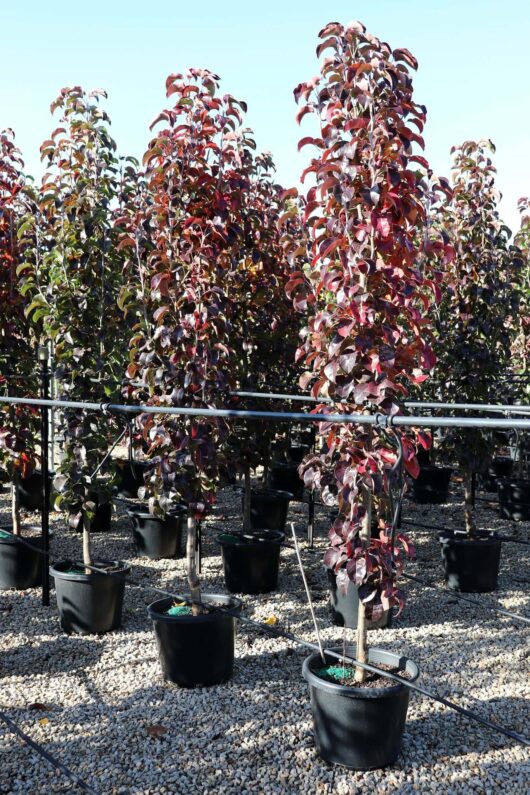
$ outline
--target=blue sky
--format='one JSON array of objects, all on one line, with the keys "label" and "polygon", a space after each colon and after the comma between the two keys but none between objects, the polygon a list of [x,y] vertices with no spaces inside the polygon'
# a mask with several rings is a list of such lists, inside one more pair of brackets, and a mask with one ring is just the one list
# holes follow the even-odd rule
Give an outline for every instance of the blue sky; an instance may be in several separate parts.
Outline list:
[{"label": "blue sky", "polygon": [[0,127],[14,127],[29,172],[40,176],[38,146],[55,126],[48,108],[62,86],[80,84],[88,89],[102,86],[110,93],[107,108],[121,153],[141,156],[149,138],[148,123],[165,106],[164,81],[168,73],[192,66],[209,68],[221,75],[223,90],[249,102],[248,124],[254,129],[259,148],[272,151],[278,167],[278,179],[285,185],[297,184],[310,150],[297,154],[296,145],[302,133],[293,120],[296,109],[291,93],[295,85],[319,71],[315,51],[318,30],[328,21],[361,20],[373,34],[389,42],[392,47],[408,47],[421,63],[415,81],[415,98],[427,106],[426,153],[435,171],[448,176],[450,165],[449,147],[470,138],[491,137],[497,146],[498,185],[504,196],[501,208],[506,221],[513,228],[518,224],[517,197],[530,193],[530,3],[526,0],[373,0],[358,2],[299,0],[204,0],[194,3],[171,0],[149,2],[134,0],[93,0],[87,3],[59,0],[29,0],[16,4],[3,1],[1,8],[2,40],[0,51]]}]

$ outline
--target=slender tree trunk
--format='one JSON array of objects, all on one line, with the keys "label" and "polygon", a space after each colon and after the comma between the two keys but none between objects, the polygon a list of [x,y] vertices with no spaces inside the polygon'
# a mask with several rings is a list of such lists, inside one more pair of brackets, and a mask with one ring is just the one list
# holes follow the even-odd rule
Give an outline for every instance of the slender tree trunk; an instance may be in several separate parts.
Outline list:
[{"label": "slender tree trunk", "polygon": [[464,507],[465,527],[468,537],[473,537],[476,533],[476,527],[472,496],[472,474],[470,470],[467,470],[464,475]]},{"label": "slender tree trunk", "polygon": [[[91,538],[90,529],[90,520],[85,510],[83,508],[82,515],[83,539],[83,564],[87,567],[92,565]],[[85,574],[90,574],[91,572],[90,568],[85,568]]]},{"label": "slender tree trunk", "polygon": [[[367,663],[368,658],[367,633],[367,623],[365,605],[359,600],[356,636],[356,658],[361,662]],[[363,494],[363,498],[365,509],[360,537],[364,547],[368,546],[370,542],[371,528],[372,504],[372,496],[370,491],[366,489]],[[359,683],[364,682],[366,675],[366,671],[358,665],[355,670],[355,681]]]},{"label": "slender tree trunk", "polygon": [[196,520],[191,514],[188,514],[187,529],[187,565],[188,581],[192,604],[192,615],[198,615],[202,612],[199,604],[201,597],[200,583],[197,572],[196,553],[196,545],[197,537]]},{"label": "slender tree trunk", "polygon": [[243,509],[243,529],[244,533],[249,533],[251,528],[251,484],[250,465],[245,463],[244,476],[244,486]]},{"label": "slender tree trunk", "polygon": [[19,480],[18,471],[13,476],[11,489],[12,505],[11,503],[12,526],[12,531],[15,536],[21,536],[20,507]]}]

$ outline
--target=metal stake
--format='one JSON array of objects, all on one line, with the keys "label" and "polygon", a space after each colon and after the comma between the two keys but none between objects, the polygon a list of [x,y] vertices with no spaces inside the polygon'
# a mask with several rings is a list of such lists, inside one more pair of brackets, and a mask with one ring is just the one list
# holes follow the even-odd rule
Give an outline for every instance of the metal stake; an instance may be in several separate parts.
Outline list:
[{"label": "metal stake", "polygon": [[[41,421],[41,461],[42,483],[41,530],[44,555],[42,557],[42,606],[50,606],[49,556],[49,507],[50,495],[49,472],[49,426],[48,407],[45,403],[40,409]],[[49,399],[49,384],[48,351],[46,347],[39,347],[38,356],[40,364],[41,390],[41,397],[44,401]]]},{"label": "metal stake", "polygon": [[322,660],[325,666],[327,662],[325,657],[321,640],[317,621],[313,606],[312,599],[306,578],[301,558],[296,534],[294,524],[295,523],[291,522],[291,529],[296,553],[301,574],[303,581],[314,626],[316,634],[319,649]]}]

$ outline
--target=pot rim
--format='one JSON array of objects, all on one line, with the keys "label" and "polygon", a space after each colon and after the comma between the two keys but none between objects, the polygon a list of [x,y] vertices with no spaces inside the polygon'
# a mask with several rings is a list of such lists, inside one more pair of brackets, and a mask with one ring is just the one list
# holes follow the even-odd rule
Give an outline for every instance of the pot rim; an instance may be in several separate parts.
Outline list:
[{"label": "pot rim", "polygon": [[[302,668],[302,675],[309,685],[325,691],[331,695],[361,699],[379,699],[388,697],[396,694],[407,686],[399,683],[389,687],[375,687],[365,688],[330,682],[317,676],[312,669],[314,663],[321,660],[319,652],[314,652],[304,660]],[[368,647],[368,659],[369,663],[390,662],[405,663],[400,670],[407,670],[410,675],[409,682],[414,682],[419,676],[420,672],[417,664],[412,659],[388,650],[377,647]],[[353,657],[355,653],[355,646],[346,646],[346,654]],[[342,653],[343,646],[330,647],[330,651]],[[379,659],[373,660],[374,655],[377,658],[381,656],[389,659]]]},{"label": "pot rim", "polygon": [[130,518],[151,519],[158,520],[162,522],[168,517],[172,517],[182,516],[188,512],[187,506],[176,504],[173,509],[165,514],[164,517],[157,516],[147,511],[140,509],[137,510],[133,507],[127,509],[126,513]]},{"label": "pot rim", "polygon": [[[250,536],[254,534],[252,531],[247,534],[240,531],[232,533],[228,531],[218,534],[216,540],[222,546],[229,546],[254,549],[261,548],[264,546],[278,546],[282,544],[285,539],[285,533],[278,531],[261,528],[254,532],[263,533],[267,533],[275,537],[258,539],[254,541],[244,540],[244,536]],[[220,537],[224,535],[233,535],[237,540],[225,540]]]},{"label": "pot rim", "polygon": [[75,565],[75,561],[67,560],[57,561],[49,567],[50,575],[58,579],[73,581],[87,582],[105,578],[118,576],[122,577],[131,572],[131,567],[123,561],[114,560],[114,561],[100,559],[95,561],[90,565],[98,566],[98,564],[113,564],[118,569],[107,574],[103,574],[99,572],[91,572],[90,574],[82,573],[69,573],[61,570],[62,567],[66,568]]},{"label": "pot rim", "polygon": [[[160,622],[177,624],[209,622],[214,621],[218,618],[227,615],[216,611],[196,616],[191,615],[173,616],[168,615],[164,612],[159,612],[158,608],[165,611],[175,599],[172,597],[164,597],[153,602],[147,606],[148,615],[151,620]],[[227,617],[237,618],[242,609],[243,605],[242,600],[228,594],[209,593],[201,594],[201,600],[207,604],[209,599],[213,600],[212,608],[216,606],[218,600],[218,606],[234,611],[237,615]],[[190,594],[184,594],[187,600]]]},{"label": "pot rim", "polygon": [[293,500],[293,493],[284,490],[269,488],[264,488],[260,489],[252,488],[251,491],[251,496],[270,496],[275,497],[279,496],[284,499],[287,499],[287,501]]},{"label": "pot rim", "polygon": [[469,538],[463,531],[460,533],[448,530],[440,533],[439,536],[439,541],[442,546],[449,543],[456,544],[475,544],[479,545],[492,544],[501,544],[501,540],[495,531],[489,533],[486,531],[478,531],[478,537]]}]

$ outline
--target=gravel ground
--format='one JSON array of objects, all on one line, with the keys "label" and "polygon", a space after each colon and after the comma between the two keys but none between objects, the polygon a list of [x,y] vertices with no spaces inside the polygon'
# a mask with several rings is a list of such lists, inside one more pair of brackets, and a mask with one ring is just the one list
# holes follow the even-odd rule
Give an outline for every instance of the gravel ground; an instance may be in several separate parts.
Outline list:
[{"label": "gravel ground", "polygon": [[[101,793],[141,795],[219,793],[262,793],[354,795],[358,793],[466,793],[526,795],[530,786],[530,755],[527,749],[497,733],[417,695],[411,698],[402,755],[390,769],[361,773],[331,767],[318,758],[314,749],[308,691],[300,670],[307,652],[293,643],[244,626],[238,629],[234,678],[224,686],[187,691],[163,682],[146,606],[158,597],[147,589],[127,588],[122,629],[104,636],[66,636],[60,629],[53,592],[51,608],[41,607],[39,590],[0,592],[0,708],[26,732]],[[529,734],[528,626],[409,581],[406,609],[391,629],[371,631],[371,644],[405,653],[420,665],[422,684],[520,733]],[[0,722],[0,792],[33,795],[76,791],[76,787],[24,745]],[[293,550],[284,549],[278,593],[245,598],[245,614],[261,621],[275,615],[280,626],[314,642],[314,635]],[[153,561],[135,556],[124,504],[120,502],[109,533],[93,535],[95,555],[129,560],[136,580],[179,592],[185,591],[185,561]],[[503,547],[498,592],[476,597],[484,604],[497,604],[523,615],[530,615],[529,594],[530,571],[528,547],[507,542]],[[230,529],[239,527],[239,497],[230,488],[222,492],[206,534],[202,577],[205,591],[224,592],[221,562],[212,525]],[[329,511],[318,507],[316,551],[302,550],[323,636],[327,644],[341,644],[343,631],[329,624],[326,573],[321,563]],[[409,528],[418,553],[407,571],[442,585],[439,545],[435,531]],[[453,484],[454,497],[444,506],[420,506],[407,501],[402,514],[416,521],[458,527],[462,516],[460,487]],[[80,537],[67,531],[60,515],[52,514],[52,560],[80,556]],[[502,521],[488,502],[479,502],[479,525],[528,539],[528,525]],[[303,539],[307,507],[293,502],[289,513]],[[9,524],[8,496],[0,496],[0,526]]]}]

